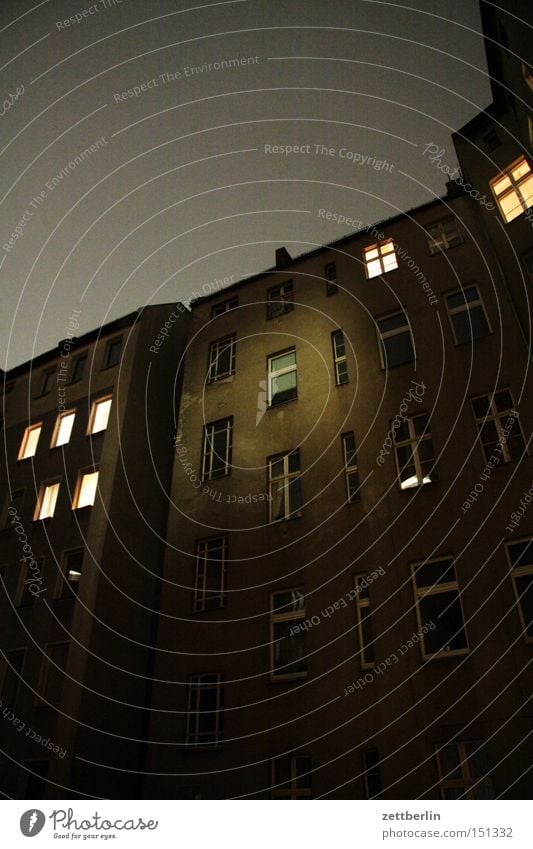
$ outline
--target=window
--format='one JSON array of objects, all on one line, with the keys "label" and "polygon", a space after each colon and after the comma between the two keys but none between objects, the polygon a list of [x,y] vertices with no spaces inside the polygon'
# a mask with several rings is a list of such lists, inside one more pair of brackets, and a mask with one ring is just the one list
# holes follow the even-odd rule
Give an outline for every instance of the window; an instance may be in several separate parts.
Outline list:
[{"label": "window", "polygon": [[225,377],[227,377],[235,372],[235,359],[236,339],[235,334],[211,343],[209,351],[209,355],[208,382],[213,382]]},{"label": "window", "polygon": [[398,268],[398,263],[394,243],[392,239],[388,239],[365,248],[363,252],[366,274],[367,278],[370,279]]},{"label": "window", "polygon": [[527,642],[533,641],[533,536],[526,539],[506,544],[507,557],[509,561],[518,610],[522,627]]},{"label": "window", "polygon": [[60,702],[64,679],[65,677],[64,672],[66,665],[69,643],[50,643],[45,646],[45,656],[42,662],[39,691],[40,697],[39,701],[44,702],[51,706],[58,706]]},{"label": "window", "polygon": [[53,386],[56,373],[56,369],[52,369],[45,371],[43,375],[40,394],[43,395],[48,394],[51,390]]},{"label": "window", "polygon": [[348,503],[353,503],[359,500],[359,479],[355,439],[353,431],[342,435],[343,454],[346,484],[347,496]]},{"label": "window", "polygon": [[326,292],[327,296],[331,296],[337,294],[338,290],[336,268],[336,262],[326,264],[324,270],[326,281]]},{"label": "window", "polygon": [[522,71],[524,79],[529,88],[533,91],[533,72],[531,68],[526,63],[522,63]]},{"label": "window", "polygon": [[455,799],[488,800],[495,799],[491,780],[487,776],[487,768],[485,762],[484,742],[480,741],[473,742],[461,742],[436,745],[436,753],[440,786],[443,799]]},{"label": "window", "polygon": [[122,338],[112,340],[107,343],[104,365],[105,368],[110,368],[117,365],[120,361],[120,357],[122,345]]},{"label": "window", "polygon": [[223,676],[219,673],[192,675],[189,680],[189,696],[187,730],[187,747],[196,748],[218,745],[222,739],[223,711]]},{"label": "window", "polygon": [[333,356],[334,362],[336,385],[342,385],[348,383],[348,371],[344,335],[342,330],[337,330],[332,333]]},{"label": "window", "polygon": [[521,157],[491,181],[490,185],[504,220],[508,223],[515,219],[528,209],[533,203],[533,175],[529,164],[525,158]]},{"label": "window", "polygon": [[380,763],[379,754],[377,750],[373,749],[368,749],[361,752],[365,794],[365,798],[371,799],[380,794],[382,790]]},{"label": "window", "polygon": [[268,357],[268,398],[269,406],[274,406],[283,402],[292,400],[297,397],[297,376],[296,353],[295,348],[287,351]]},{"label": "window", "polygon": [[42,421],[26,428],[23,436],[19,451],[18,458],[19,461],[35,456],[42,428]]},{"label": "window", "polygon": [[87,434],[92,435],[103,431],[107,429],[112,402],[111,396],[106,396],[95,400],[92,405]]},{"label": "window", "polygon": [[448,217],[427,226],[429,253],[433,255],[446,250],[463,243],[463,239],[459,229],[458,221],[453,217]]},{"label": "window", "polygon": [[79,382],[83,377],[84,372],[87,359],[87,354],[84,354],[77,357],[74,361],[71,379],[71,383]]},{"label": "window", "polygon": [[377,320],[380,343],[380,353],[383,368],[389,368],[412,362],[414,358],[414,351],[410,327],[405,313],[401,311]]},{"label": "window", "polygon": [[356,613],[360,647],[361,665],[363,669],[368,669],[373,667],[375,663],[375,656],[370,601],[368,587],[367,576],[363,574],[355,576],[355,587],[358,591],[356,599]]},{"label": "window", "polygon": [[68,443],[71,435],[74,423],[76,412],[75,410],[69,410],[59,414],[57,418],[51,444],[51,447],[59,447]]},{"label": "window", "polygon": [[297,624],[306,618],[304,590],[300,589],[289,589],[272,593],[271,600],[271,675],[272,679],[301,678],[307,676],[307,667],[305,655],[305,632]]},{"label": "window", "polygon": [[301,516],[302,498],[300,472],[300,456],[299,449],[274,456],[268,460],[269,478],[269,499],[270,521],[279,521]]},{"label": "window", "polygon": [[484,137],[484,141],[488,152],[492,152],[498,148],[501,144],[501,141],[496,131],[491,129]]},{"label": "window", "polygon": [[[35,558],[28,563],[23,564],[20,573],[16,604],[19,606],[28,606],[34,603],[36,595],[31,590],[30,584],[35,586],[40,591],[41,589],[40,582],[34,582],[34,578],[42,576],[44,558]],[[30,566],[34,567],[30,569]]]},{"label": "window", "polygon": [[427,561],[417,566],[413,566],[413,575],[415,587],[415,599],[419,629],[427,628],[427,633],[421,635],[422,658],[448,657],[465,654],[468,650],[468,646],[463,617],[460,596],[453,559],[449,557]]},{"label": "window", "polygon": [[85,551],[84,547],[64,552],[62,559],[62,567],[56,589],[56,597],[61,598],[71,598],[78,593],[82,572],[82,568]]},{"label": "window", "polygon": [[80,509],[86,507],[94,506],[96,496],[99,472],[96,470],[79,473],[72,505],[72,509]]},{"label": "window", "polygon": [[45,792],[49,767],[49,761],[28,761],[25,765],[28,775],[25,795],[24,799],[43,799]]},{"label": "window", "polygon": [[231,471],[232,445],[233,417],[215,421],[204,426],[204,432],[202,458],[202,477],[204,481],[228,476]]},{"label": "window", "polygon": [[[4,530],[12,527],[20,519],[25,492],[24,488],[12,492],[10,497],[8,496],[4,505],[1,527]],[[16,513],[12,514],[8,511],[11,507]]]},{"label": "window", "polygon": [[212,308],[212,318],[214,318],[238,307],[238,297],[233,298],[215,305]]},{"label": "window", "polygon": [[41,486],[34,515],[34,520],[42,520],[53,517],[55,510],[57,500],[60,486],[60,482],[42,483]]},{"label": "window", "polygon": [[304,756],[287,756],[277,758],[272,761],[272,799],[312,799],[312,785],[311,758]]},{"label": "window", "polygon": [[196,612],[219,609],[224,606],[226,599],[226,583],[228,548],[228,536],[222,536],[199,541],[197,545],[195,590],[194,595],[194,608]]},{"label": "window", "polygon": [[476,286],[470,286],[446,295],[447,310],[456,344],[465,344],[488,335],[491,331],[482,300]]},{"label": "window", "polygon": [[267,295],[268,302],[267,309],[267,318],[272,318],[294,310],[294,291],[292,281],[287,281],[279,286],[269,289]]},{"label": "window", "polygon": [[438,476],[428,414],[421,414],[404,419],[397,429],[393,429],[396,459],[400,486],[402,490],[408,489],[437,481]]},{"label": "window", "polygon": [[496,450],[504,462],[508,462],[519,458],[525,450],[525,445],[516,411],[514,410],[513,399],[510,390],[500,390],[491,395],[484,395],[472,400],[473,408],[485,460],[489,460]]},{"label": "window", "polygon": [[16,702],[21,680],[21,676],[25,653],[24,649],[3,651],[0,663],[0,685],[1,701],[5,708],[12,708]]}]

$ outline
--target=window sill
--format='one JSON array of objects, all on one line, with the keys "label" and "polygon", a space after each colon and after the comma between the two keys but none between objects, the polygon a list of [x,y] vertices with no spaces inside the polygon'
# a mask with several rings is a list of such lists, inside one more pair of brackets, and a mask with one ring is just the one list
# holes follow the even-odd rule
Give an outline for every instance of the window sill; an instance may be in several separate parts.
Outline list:
[{"label": "window sill", "polygon": [[482,336],[481,336],[463,341],[458,341],[454,339],[454,348],[464,348],[465,346],[474,347],[478,343],[485,339],[490,338],[494,336],[494,331],[490,331]]},{"label": "window sill", "polygon": [[298,397],[296,394],[294,397],[286,399],[285,400],[268,404],[267,411],[273,410],[283,406],[294,401],[298,401]]},{"label": "window sill", "polygon": [[452,659],[465,656],[470,653],[470,649],[460,649],[452,651],[429,655],[422,654],[422,659],[427,662],[432,661],[438,661],[443,660]]},{"label": "window sill", "polygon": [[206,381],[206,386],[214,386],[221,383],[229,383],[233,382],[233,379],[235,375],[235,372],[231,372],[231,373],[215,378]]},{"label": "window sill", "polygon": [[383,373],[397,369],[407,366],[412,366],[415,362],[414,358],[413,360],[406,361],[395,365],[381,366],[379,370]]}]

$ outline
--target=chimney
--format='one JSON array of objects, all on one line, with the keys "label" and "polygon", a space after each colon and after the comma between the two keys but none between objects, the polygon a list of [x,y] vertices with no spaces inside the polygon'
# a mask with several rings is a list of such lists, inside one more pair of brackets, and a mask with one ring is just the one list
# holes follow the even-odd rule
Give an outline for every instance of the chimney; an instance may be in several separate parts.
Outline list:
[{"label": "chimney", "polygon": [[289,253],[285,247],[281,247],[276,250],[275,261],[276,269],[281,269],[287,267],[292,262],[292,258]]}]

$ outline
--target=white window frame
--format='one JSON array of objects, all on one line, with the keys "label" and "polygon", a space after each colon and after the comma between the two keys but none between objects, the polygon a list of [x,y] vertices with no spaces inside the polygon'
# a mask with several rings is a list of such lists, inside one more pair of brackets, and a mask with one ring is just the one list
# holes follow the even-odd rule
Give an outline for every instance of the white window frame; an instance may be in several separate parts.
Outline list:
[{"label": "white window frame", "polygon": [[[277,407],[279,403],[285,403],[288,401],[293,401],[297,399],[298,393],[297,364],[295,346],[268,356],[267,361],[268,407]],[[282,402],[273,403],[273,397],[276,395],[273,392],[273,381],[279,377],[293,372],[296,374],[295,396]],[[294,364],[275,371],[272,367],[274,361],[280,357],[289,355],[294,353]]]},{"label": "white window frame", "polygon": [[[462,594],[459,587],[454,558],[450,556],[442,556],[428,559],[411,565],[416,612],[419,633],[427,623],[423,621],[419,602],[428,595],[443,595],[447,593],[456,593],[461,613],[463,629],[466,644],[464,648],[450,650],[427,654],[425,644],[425,635],[421,634],[420,645],[421,657],[425,660],[431,660],[454,657],[463,656],[469,653],[469,645],[468,636],[462,603]],[[416,581],[416,572],[419,567],[429,565],[436,562],[449,562],[453,564],[455,580],[422,587],[418,587]]]},{"label": "white window frame", "polygon": [[[202,457],[202,481],[206,481],[226,477],[230,475],[231,469],[233,434],[233,416],[211,422],[204,425],[203,434]],[[214,439],[215,433],[223,430],[226,432],[224,464],[224,474],[218,474],[213,478],[213,467],[215,456]]]},{"label": "white window frame", "polygon": [[[368,588],[366,587],[364,597],[359,589],[357,593],[355,603],[357,627],[359,642],[359,651],[361,668],[365,670],[373,669],[376,664],[375,660],[369,660],[365,659],[365,652],[369,647],[365,642],[363,627],[363,611],[367,611],[370,618],[370,627],[372,638],[371,646],[375,656],[375,641],[373,633],[372,618],[372,611]],[[368,576],[365,572],[354,576],[354,581],[355,589],[361,586],[363,580],[367,581]]]},{"label": "white window frame", "polygon": [[[405,310],[401,309],[381,316],[375,319],[378,339],[378,345],[381,365],[382,369],[386,370],[407,365],[416,360],[416,354],[411,326]],[[413,355],[412,360],[408,360],[398,364],[390,364],[386,362],[384,340],[404,333],[407,331],[410,338]],[[405,316],[405,324],[397,328],[383,332],[380,328],[380,323],[399,315]]]},{"label": "white window frame", "polygon": [[[526,157],[521,156],[508,166],[490,181],[490,186],[504,222],[509,223],[513,221],[527,211],[533,203],[528,203],[525,197],[522,193],[521,187],[526,183],[533,179],[533,172],[530,164]],[[514,196],[517,202],[515,209],[520,208],[520,211],[510,217],[507,217],[500,202],[511,195]],[[526,165],[528,169],[527,173],[518,179],[513,176],[514,172],[519,169],[522,165]],[[510,181],[510,185],[498,193],[496,191],[496,185],[506,178]]]},{"label": "white window frame", "polygon": [[[186,736],[186,748],[191,749],[204,749],[217,747],[222,743],[223,712],[223,691],[224,681],[222,673],[197,673],[189,676],[188,706]],[[199,731],[200,703],[200,695],[202,688],[206,689],[211,688],[216,690],[215,726],[213,732],[203,733]],[[215,737],[206,742],[202,741],[201,736]],[[214,681],[202,681],[213,678],[217,679]]]},{"label": "white window frame", "polygon": [[[442,798],[446,799],[445,792],[446,788],[457,788],[464,791],[463,798],[472,800],[476,798],[471,794],[478,786],[488,786],[493,792],[493,785],[490,777],[480,778],[476,778],[471,775],[469,761],[469,757],[466,750],[467,745],[471,746],[476,745],[480,747],[487,744],[483,741],[476,740],[474,741],[462,741],[443,743],[435,745],[435,752],[437,763],[440,789]],[[461,771],[461,777],[456,779],[446,778],[442,770],[440,755],[441,750],[452,745],[457,748],[458,752],[459,767]]]},{"label": "white window frame", "polygon": [[[344,465],[345,481],[346,486],[347,502],[349,504],[355,503],[360,500],[359,489],[359,472],[357,458],[357,448],[354,431],[346,432],[341,435]],[[347,441],[349,438],[353,439],[354,445],[353,453],[355,454],[355,463],[349,464],[349,450],[347,446]],[[350,477],[354,475],[357,479],[357,489],[355,493],[350,493]]]},{"label": "white window frame", "polygon": [[[398,268],[398,261],[396,251],[396,246],[392,237],[368,246],[363,249],[363,258],[365,269],[366,278],[369,279],[388,273]],[[388,260],[394,256],[394,264],[387,268]],[[380,269],[375,271],[372,267],[377,263]],[[368,255],[375,253],[375,256]]]},{"label": "white window frame", "polygon": [[473,409],[474,416],[478,433],[479,442],[484,460],[487,461],[491,458],[486,456],[485,451],[485,447],[481,438],[481,426],[493,420],[498,436],[498,442],[501,446],[501,455],[504,462],[512,462],[512,460],[503,431],[503,427],[502,420],[504,423],[512,416],[514,420],[513,427],[517,427],[520,431],[526,455],[528,454],[527,447],[519,421],[513,414],[516,411],[512,408],[501,412],[497,410],[495,399],[496,394],[500,392],[509,392],[514,406],[514,400],[510,389],[504,388],[496,390],[490,394],[484,394],[475,396],[471,400],[472,406],[475,401],[483,399],[490,399],[490,415],[482,416],[478,417]]},{"label": "white window frame", "polygon": [[[456,345],[471,344],[478,340],[472,336],[467,340],[459,340],[457,334],[455,325],[452,317],[463,312],[468,312],[474,308],[481,307],[487,325],[488,331],[487,335],[493,332],[486,308],[478,287],[475,283],[471,283],[460,288],[445,293],[446,308],[454,340]],[[455,307],[449,307],[448,298],[458,295],[462,295],[464,299],[462,303]],[[478,297],[471,301],[467,301],[463,294],[469,289],[475,289]]]},{"label": "white window frame", "polygon": [[[239,304],[238,297],[234,297],[224,301],[220,302],[212,307],[211,318],[214,319],[220,316],[237,308]],[[224,309],[220,308],[224,307]]]},{"label": "white window frame", "polygon": [[[78,475],[72,502],[72,510],[78,510],[93,507],[96,502],[99,484],[99,467],[89,467],[78,472]],[[94,476],[96,476],[94,480],[94,492],[92,502],[81,504],[79,503],[83,492],[85,479]]]},{"label": "white window frame", "polygon": [[[345,385],[349,382],[349,378],[346,349],[346,343],[343,330],[338,327],[331,335],[336,384],[337,386]],[[342,364],[346,364],[346,380],[341,381],[340,368]],[[342,339],[342,345],[344,349],[344,354],[338,354],[338,347],[339,334]]]},{"label": "white window frame", "polygon": [[[297,512],[291,510],[290,497],[290,481],[301,476],[300,454],[298,449],[297,451],[292,450],[268,458],[268,481],[269,503],[269,520],[271,523],[281,521],[285,521],[302,515],[302,507],[300,507]],[[278,481],[283,481],[285,494],[285,503],[284,516],[278,519],[274,518],[272,510],[274,502],[273,491],[274,486]],[[289,472],[289,457],[298,454],[298,471],[294,472]],[[272,470],[273,464],[278,462],[283,459],[283,475],[272,476]]]},{"label": "white window frame", "polygon": [[[303,773],[298,771],[298,761],[303,760],[309,762],[310,768],[312,762],[310,756],[306,755],[287,755],[276,758],[273,758],[271,762],[271,777],[272,799],[289,799],[293,800],[304,799],[312,799],[312,769]],[[276,786],[276,768],[278,763],[283,760],[290,761],[290,782],[289,786]],[[303,775],[309,774],[311,787],[297,787],[297,779]]]},{"label": "white window frame", "polygon": [[[62,412],[58,414],[55,425],[50,446],[52,448],[60,447],[69,443],[71,437],[77,410],[74,408]],[[63,425],[63,421],[71,419],[70,428],[67,424],[67,434],[66,439],[64,436],[62,442],[58,442]]]},{"label": "white window frame", "polygon": [[[292,280],[288,280],[276,286],[269,288],[267,292],[267,319],[272,319],[278,317],[294,310],[294,285]],[[280,310],[273,311],[273,304],[281,304]]]},{"label": "white window frame", "polygon": [[[193,612],[204,612],[224,608],[226,601],[227,568],[229,540],[228,534],[204,539],[197,541],[196,548],[195,580]],[[217,597],[211,595],[206,585],[207,581],[207,561],[214,559],[210,555],[210,547],[221,551],[221,556],[217,561],[220,566],[220,580]],[[208,604],[209,599],[213,600],[214,598],[218,599],[218,604]]]},{"label": "white window frame", "polygon": [[527,629],[527,625],[521,603],[521,599],[515,579],[522,577],[533,576],[533,561],[517,567],[514,566],[509,549],[514,545],[519,543],[532,541],[533,537],[524,537],[518,539],[508,540],[505,544],[505,550],[510,572],[521,626],[524,639],[526,643],[533,643],[533,633],[528,636]]},{"label": "white window frame", "polygon": [[[428,441],[432,444],[434,454],[434,449],[429,417],[428,418],[428,424],[422,436],[416,435],[415,420],[421,417],[427,417],[426,412],[404,418],[408,427],[409,435],[408,439],[397,439],[397,431],[393,431],[395,455],[398,484],[401,491],[405,491],[418,488],[436,482],[438,475],[435,481],[423,479],[422,465],[418,447],[421,442]],[[402,482],[400,478],[401,468],[398,453],[398,448],[410,447],[414,462],[417,482],[408,487],[402,486]],[[434,456],[433,472],[437,472],[436,459]]]},{"label": "white window frame", "polygon": [[[42,432],[43,422],[40,421],[26,427],[21,442],[17,459],[19,461],[30,459],[36,455],[39,441]],[[38,431],[38,432],[32,453],[26,453],[34,431]]]},{"label": "white window frame", "polygon": [[442,251],[446,251],[463,243],[463,239],[457,219],[453,216],[448,216],[426,225],[428,247],[430,255],[437,255]]},{"label": "white window frame", "polygon": [[[272,681],[281,681],[294,680],[306,678],[308,674],[307,669],[296,672],[291,672],[277,671],[275,664],[275,624],[282,622],[293,622],[296,624],[306,618],[305,597],[303,587],[299,586],[273,591],[270,595],[270,677]],[[286,609],[281,612],[276,612],[275,603],[276,596],[282,595],[292,593],[294,597],[294,603],[302,601],[302,604],[296,610]]]},{"label": "white window frame", "polygon": [[[90,413],[87,430],[87,435],[90,436],[103,432],[107,429],[112,406],[112,395],[104,395],[93,400]],[[94,429],[97,417],[99,405],[109,404],[105,418],[105,425],[95,431]]]},{"label": "white window frame", "polygon": [[[35,521],[44,521],[53,518],[56,510],[61,481],[60,479],[53,479],[41,483],[35,509],[33,519]],[[47,515],[41,515],[48,491],[48,490],[55,489],[55,495],[51,494],[51,499],[52,503],[51,510]]]},{"label": "white window frame", "polygon": [[[231,334],[213,341],[209,344],[209,358],[207,378],[207,383],[213,383],[227,378],[235,373],[236,347],[236,334]],[[230,356],[230,364],[229,371],[218,372],[221,353],[226,351],[229,348]]]}]

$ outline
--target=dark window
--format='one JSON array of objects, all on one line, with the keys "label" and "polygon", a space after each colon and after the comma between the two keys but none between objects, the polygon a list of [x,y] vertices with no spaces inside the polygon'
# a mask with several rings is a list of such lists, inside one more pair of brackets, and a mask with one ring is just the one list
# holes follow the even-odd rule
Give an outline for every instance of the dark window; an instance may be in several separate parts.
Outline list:
[{"label": "dark window", "polygon": [[1,700],[4,706],[10,709],[15,705],[21,681],[21,675],[24,659],[25,650],[13,650],[4,652],[4,656],[1,660],[3,671],[1,683]]},{"label": "dark window", "polygon": [[48,761],[30,761],[25,764],[28,773],[26,790],[24,799],[40,799],[44,798],[49,767]]},{"label": "dark window", "polygon": [[46,371],[43,376],[41,390],[42,395],[48,394],[52,389],[55,382],[56,370],[52,369]]},{"label": "dark window", "polygon": [[71,382],[76,382],[80,381],[83,377],[85,367],[87,360],[87,354],[85,354],[77,357],[74,361],[72,373]]},{"label": "dark window", "polygon": [[452,216],[446,218],[427,226],[429,252],[433,255],[446,250],[463,243],[463,239],[459,227],[457,220]]},{"label": "dark window", "polygon": [[288,281],[279,286],[269,289],[267,295],[268,302],[267,309],[267,317],[272,318],[294,310],[294,290],[292,281]]},{"label": "dark window", "polygon": [[437,746],[436,751],[440,785],[443,799],[455,799],[488,800],[495,799],[491,779],[487,775],[488,769],[485,759],[486,743],[479,741],[473,742],[463,742],[449,743]]},{"label": "dark window", "polygon": [[525,450],[525,444],[521,429],[514,406],[513,399],[510,390],[500,390],[491,395],[480,396],[472,400],[473,407],[484,455],[487,461],[493,457],[499,462],[508,462],[520,458]]},{"label": "dark window", "polygon": [[290,519],[301,515],[302,499],[300,469],[300,458],[299,449],[274,456],[268,460],[269,480],[269,500],[270,522]]},{"label": "dark window", "polygon": [[332,341],[335,373],[336,385],[342,385],[348,383],[348,370],[344,335],[342,330],[337,330],[332,333]]},{"label": "dark window", "polygon": [[377,325],[379,333],[382,363],[384,368],[389,368],[412,362],[414,358],[414,351],[411,332],[406,315],[403,311],[377,320]]},{"label": "dark window", "polygon": [[61,598],[65,597],[70,598],[78,594],[82,573],[82,568],[85,551],[84,547],[69,551],[64,552],[62,560],[62,570],[57,592],[57,597]]},{"label": "dark window", "polygon": [[370,668],[374,666],[375,656],[374,642],[372,624],[372,615],[368,587],[367,576],[363,574],[355,576],[355,587],[357,591],[356,602],[356,611],[359,636],[361,663],[362,668]]},{"label": "dark window", "polygon": [[235,372],[235,359],[236,339],[235,334],[210,343],[209,355],[208,382],[213,382],[223,378],[227,377]]},{"label": "dark window", "polygon": [[491,129],[484,137],[484,141],[488,152],[492,152],[496,149],[501,145],[501,141],[496,131]]},{"label": "dark window", "polygon": [[379,755],[377,750],[372,749],[362,751],[362,763],[365,792],[365,797],[369,799],[373,798],[381,793],[382,787]]},{"label": "dark window", "polygon": [[120,357],[122,346],[122,339],[116,339],[108,342],[106,350],[105,361],[105,368],[109,368],[117,365],[120,361]]},{"label": "dark window", "polygon": [[527,641],[533,641],[533,536],[526,539],[506,544],[518,610],[523,631]]},{"label": "dark window", "polygon": [[287,756],[274,759],[272,763],[272,798],[277,799],[308,799],[312,797],[312,783],[311,758],[304,756]]},{"label": "dark window", "polygon": [[212,308],[212,318],[214,318],[238,307],[238,297],[233,298],[215,305]]},{"label": "dark window", "polygon": [[476,286],[470,286],[446,295],[447,308],[456,343],[463,344],[485,336],[491,332],[484,306]]},{"label": "dark window", "polygon": [[271,673],[273,678],[298,677],[304,677],[307,673],[307,665],[305,651],[305,632],[298,626],[305,618],[305,599],[302,589],[289,589],[272,593],[271,622]]},{"label": "dark window", "polygon": [[227,559],[228,545],[228,536],[222,536],[199,541],[197,545],[195,590],[194,595],[194,608],[196,612],[208,610],[220,609],[224,606],[226,598]]},{"label": "dark window", "polygon": [[27,563],[21,571],[19,592],[18,595],[18,606],[27,606],[33,604],[36,597],[30,588],[41,590],[42,583],[34,580],[42,576],[44,559],[41,557]]},{"label": "dark window", "polygon": [[331,296],[337,294],[338,290],[337,280],[336,265],[335,263],[329,263],[325,265],[326,291],[327,296]]},{"label": "dark window", "polygon": [[[458,584],[456,577],[454,563],[450,557],[429,561],[414,568],[415,594],[423,654],[425,658],[463,654],[468,651],[468,646]],[[426,633],[421,632],[426,628]]]},{"label": "dark window", "polygon": [[204,481],[224,477],[230,474],[231,470],[232,446],[233,418],[229,418],[206,424],[204,430],[202,465],[202,477]]},{"label": "dark window", "polygon": [[359,477],[355,439],[353,431],[342,435],[343,455],[345,473],[347,496],[348,503],[353,503],[359,500]]},{"label": "dark window", "polygon": [[221,742],[222,736],[223,704],[223,679],[220,673],[192,675],[189,680],[189,702],[187,728],[187,746],[197,748],[216,745]]}]

